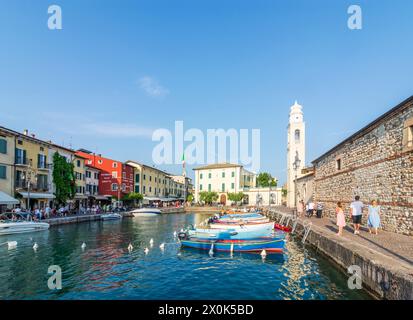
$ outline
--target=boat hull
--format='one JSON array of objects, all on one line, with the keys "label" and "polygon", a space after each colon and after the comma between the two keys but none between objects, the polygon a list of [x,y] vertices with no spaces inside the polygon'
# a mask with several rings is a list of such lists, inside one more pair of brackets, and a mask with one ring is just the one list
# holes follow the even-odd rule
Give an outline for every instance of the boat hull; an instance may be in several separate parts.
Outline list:
[{"label": "boat hull", "polygon": [[210,228],[213,229],[232,229],[236,231],[243,230],[247,231],[260,230],[272,230],[274,226],[274,222],[268,222],[264,223],[256,223],[236,224],[210,224]]},{"label": "boat hull", "polygon": [[49,225],[48,223],[36,222],[11,222],[7,223],[0,223],[0,235],[6,235],[15,234],[26,233],[31,232],[44,231],[49,229]]},{"label": "boat hull", "polygon": [[122,218],[122,215],[115,213],[111,214],[105,214],[101,215],[101,219],[106,221],[107,220],[118,220]]},{"label": "boat hull", "polygon": [[210,250],[222,252],[255,252],[260,253],[264,250],[268,253],[282,253],[284,246],[284,239],[248,240],[220,240],[216,241],[212,240],[192,239],[187,240],[181,240],[182,247],[186,247],[191,248],[202,250]]},{"label": "boat hull", "polygon": [[227,239],[242,240],[253,239],[263,237],[269,237],[272,233],[271,228],[264,228],[257,230],[238,230],[238,231],[231,229],[225,230],[227,229],[197,229],[188,231],[189,236],[193,236],[198,238],[209,239]]},{"label": "boat hull", "polygon": [[156,216],[161,214],[161,212],[159,209],[153,208],[141,208],[143,209],[138,209],[131,211],[134,217],[151,216]]}]

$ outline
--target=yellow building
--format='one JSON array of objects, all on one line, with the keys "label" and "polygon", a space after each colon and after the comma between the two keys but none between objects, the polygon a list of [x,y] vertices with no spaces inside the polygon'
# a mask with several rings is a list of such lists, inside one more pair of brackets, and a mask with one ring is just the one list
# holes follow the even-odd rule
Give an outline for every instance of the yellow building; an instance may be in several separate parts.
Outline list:
[{"label": "yellow building", "polygon": [[78,208],[83,207],[84,209],[87,205],[86,184],[86,173],[85,158],[77,154],[75,154],[73,159],[75,178],[76,188],[76,192],[74,200],[75,200],[75,207]]},{"label": "yellow building", "polygon": [[163,171],[156,168],[152,167],[133,161],[128,160],[126,164],[133,167],[135,175],[134,180],[135,186],[133,191],[140,193],[146,197],[167,197],[167,178],[169,174]]},{"label": "yellow building", "polygon": [[14,164],[15,144],[15,140],[14,135],[9,132],[0,126],[0,190],[10,196],[14,197]]},{"label": "yellow building", "polygon": [[[29,135],[28,129],[21,133],[0,126],[3,137],[6,137],[7,158],[8,164],[13,163],[13,167],[5,171],[9,174],[7,185],[7,190],[12,194],[14,193],[15,197],[20,198],[21,206],[26,209],[29,205],[31,209],[45,207],[55,197],[50,191],[51,187],[49,177],[50,169],[48,159],[49,143],[36,138],[34,134]],[[4,141],[2,143],[4,152]]]}]

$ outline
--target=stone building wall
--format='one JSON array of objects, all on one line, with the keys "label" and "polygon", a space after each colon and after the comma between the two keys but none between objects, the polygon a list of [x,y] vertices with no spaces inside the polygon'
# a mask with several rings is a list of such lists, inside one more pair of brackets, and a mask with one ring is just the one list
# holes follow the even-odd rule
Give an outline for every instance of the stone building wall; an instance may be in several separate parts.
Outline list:
[{"label": "stone building wall", "polygon": [[314,199],[314,175],[315,174],[311,173],[310,174],[306,174],[306,175],[297,179],[297,191],[296,208],[302,199],[306,205],[309,201]]},{"label": "stone building wall", "polygon": [[[335,218],[335,206],[338,201],[342,201],[348,215],[350,203],[357,194],[363,202],[368,203],[374,199],[378,200],[382,210],[382,227],[386,230],[413,236],[413,147],[407,144],[408,127],[413,124],[413,99],[410,98],[383,117],[377,120],[367,127],[313,162],[315,169],[315,201],[322,201],[325,205],[325,213]],[[366,222],[367,211],[364,216],[363,224]],[[338,162],[341,162],[341,168],[338,170]]]}]

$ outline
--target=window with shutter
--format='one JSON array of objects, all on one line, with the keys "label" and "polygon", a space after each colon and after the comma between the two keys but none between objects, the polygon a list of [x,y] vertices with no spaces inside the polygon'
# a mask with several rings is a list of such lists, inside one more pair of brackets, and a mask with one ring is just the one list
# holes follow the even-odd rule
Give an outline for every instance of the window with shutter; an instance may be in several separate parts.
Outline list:
[{"label": "window with shutter", "polygon": [[4,179],[8,178],[6,176],[6,166],[2,165],[0,165],[0,179]]},{"label": "window with shutter", "polygon": [[7,154],[7,140],[6,140],[2,138],[0,138],[0,153]]}]

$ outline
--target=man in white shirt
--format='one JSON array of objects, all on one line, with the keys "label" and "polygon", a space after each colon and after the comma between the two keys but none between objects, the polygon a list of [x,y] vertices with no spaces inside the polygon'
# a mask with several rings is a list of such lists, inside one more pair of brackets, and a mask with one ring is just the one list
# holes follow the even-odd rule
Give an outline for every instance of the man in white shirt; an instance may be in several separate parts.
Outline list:
[{"label": "man in white shirt", "polygon": [[364,205],[359,196],[355,196],[355,201],[351,203],[350,208],[350,215],[353,221],[354,227],[354,234],[359,234],[359,233],[362,217]]},{"label": "man in white shirt", "polygon": [[307,216],[310,217],[313,215],[315,206],[313,202],[311,200],[308,204]]}]

